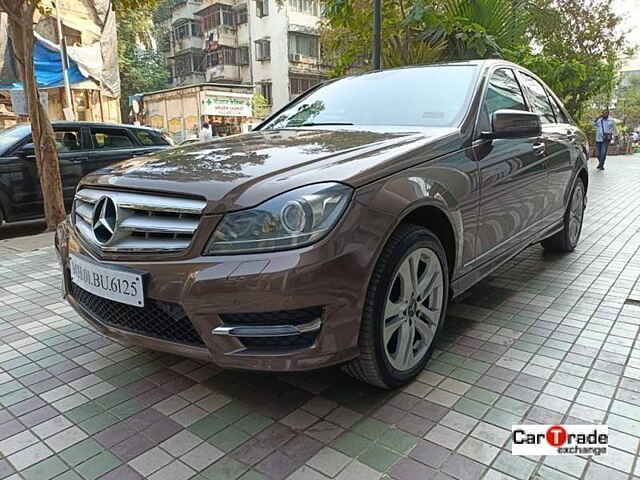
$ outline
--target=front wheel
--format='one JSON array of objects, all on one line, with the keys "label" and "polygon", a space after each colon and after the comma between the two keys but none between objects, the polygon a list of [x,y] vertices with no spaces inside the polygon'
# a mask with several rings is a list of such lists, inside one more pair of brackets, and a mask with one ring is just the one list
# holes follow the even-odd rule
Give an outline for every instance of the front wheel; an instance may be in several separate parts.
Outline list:
[{"label": "front wheel", "polygon": [[541,242],[544,249],[551,252],[573,252],[577,245],[581,234],[585,205],[585,189],[583,180],[579,178],[576,182],[572,193],[570,202],[565,213],[564,220],[564,229]]},{"label": "front wheel", "polygon": [[360,356],[344,367],[347,373],[370,384],[384,388],[395,388],[412,380],[424,367],[432,352],[436,338],[444,323],[448,299],[449,279],[446,253],[437,237],[427,229],[413,225],[403,225],[392,235],[379,258],[369,285],[362,321],[359,340]]}]

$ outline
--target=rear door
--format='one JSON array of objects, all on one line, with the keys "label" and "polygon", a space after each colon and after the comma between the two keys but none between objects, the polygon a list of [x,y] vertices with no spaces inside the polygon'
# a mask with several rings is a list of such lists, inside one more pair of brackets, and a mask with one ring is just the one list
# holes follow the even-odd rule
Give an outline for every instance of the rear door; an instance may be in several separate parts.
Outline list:
[{"label": "rear door", "polygon": [[65,200],[65,204],[68,210],[73,200],[76,187],[83,175],[85,165],[89,158],[89,149],[85,142],[83,142],[81,128],[78,126],[54,126],[54,131],[59,160],[60,172],[63,188],[63,195]]},{"label": "rear door", "polygon": [[168,142],[163,138],[161,134],[157,131],[149,129],[136,128],[132,128],[131,131],[140,143],[142,146],[136,154],[137,155],[144,155],[152,153],[156,151],[164,150],[170,146]]},{"label": "rear door", "polygon": [[525,92],[533,111],[541,116],[542,132],[545,145],[545,167],[548,173],[548,178],[543,214],[546,223],[551,223],[556,216],[557,210],[563,210],[562,188],[557,185],[563,182],[567,184],[569,180],[563,180],[571,163],[572,152],[568,137],[569,125],[564,125],[557,120],[555,111],[547,91],[543,84],[533,77],[523,72],[519,72],[519,77],[525,87]]},{"label": "rear door", "polygon": [[564,215],[566,201],[569,197],[574,168],[583,152],[580,144],[577,139],[580,132],[578,128],[571,120],[564,108],[552,92],[547,92],[557,120],[554,135],[557,142],[562,146],[561,154],[549,159],[548,169],[549,173],[549,196],[551,204],[551,220],[560,218]]},{"label": "rear door", "polygon": [[92,127],[89,127],[89,139],[92,149],[89,160],[86,164],[84,173],[87,174],[99,169],[120,161],[126,160],[134,156],[141,148],[141,147],[134,135],[130,133],[128,129],[116,127]]},{"label": "rear door", "polygon": [[507,254],[522,241],[519,235],[524,234],[542,218],[547,181],[544,158],[544,143],[541,137],[490,140],[481,138],[480,132],[491,130],[491,117],[494,112],[501,109],[529,110],[522,88],[511,68],[499,68],[491,74],[476,129],[475,154],[479,164],[481,188],[477,242],[477,258],[482,263],[503,254]]}]

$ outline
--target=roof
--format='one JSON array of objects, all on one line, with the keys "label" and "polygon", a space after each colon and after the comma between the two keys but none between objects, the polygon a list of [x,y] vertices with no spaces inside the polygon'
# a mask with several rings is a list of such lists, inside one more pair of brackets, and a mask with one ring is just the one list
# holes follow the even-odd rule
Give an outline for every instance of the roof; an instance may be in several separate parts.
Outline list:
[{"label": "roof", "polygon": [[[144,126],[140,126],[129,124],[116,123],[104,122],[82,121],[70,121],[63,120],[59,121],[53,121],[51,122],[53,126],[75,126],[98,127],[106,127],[127,128],[144,129],[148,130],[157,131],[158,130],[151,127]],[[31,125],[28,123],[23,123],[20,125]]]},{"label": "roof", "polygon": [[211,87],[216,88],[248,89],[252,90],[254,88],[254,84],[231,83],[195,83],[166,89],[142,93],[143,96],[159,94],[193,88]]}]

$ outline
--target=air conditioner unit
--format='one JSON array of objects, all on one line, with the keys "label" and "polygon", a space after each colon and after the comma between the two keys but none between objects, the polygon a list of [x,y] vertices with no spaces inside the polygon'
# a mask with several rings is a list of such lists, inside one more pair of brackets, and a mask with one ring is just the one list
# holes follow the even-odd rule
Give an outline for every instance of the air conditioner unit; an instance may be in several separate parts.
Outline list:
[{"label": "air conditioner unit", "polygon": [[290,54],[289,57],[291,62],[301,62],[303,58],[304,57],[300,54]]}]

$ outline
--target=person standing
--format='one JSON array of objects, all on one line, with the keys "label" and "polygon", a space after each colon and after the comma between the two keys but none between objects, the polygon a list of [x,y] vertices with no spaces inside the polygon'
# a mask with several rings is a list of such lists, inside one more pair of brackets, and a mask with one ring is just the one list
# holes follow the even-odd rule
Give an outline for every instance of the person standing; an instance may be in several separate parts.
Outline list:
[{"label": "person standing", "polygon": [[201,141],[205,142],[206,141],[211,141],[213,137],[211,127],[209,123],[205,121],[202,125],[199,136]]},{"label": "person standing", "polygon": [[604,167],[609,146],[616,131],[615,121],[609,116],[609,110],[605,109],[599,117],[593,122],[596,130],[596,146],[598,162],[597,170],[604,170]]}]

